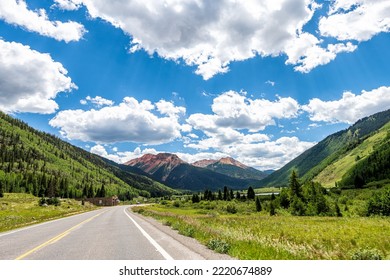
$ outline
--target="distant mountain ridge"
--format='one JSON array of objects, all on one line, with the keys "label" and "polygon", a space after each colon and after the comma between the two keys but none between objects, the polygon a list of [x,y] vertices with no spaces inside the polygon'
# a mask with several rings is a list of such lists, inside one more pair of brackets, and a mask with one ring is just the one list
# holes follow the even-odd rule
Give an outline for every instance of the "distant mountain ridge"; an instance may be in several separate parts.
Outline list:
[{"label": "distant mountain ridge", "polygon": [[[356,168],[360,161],[364,160],[366,166],[372,165],[367,159],[375,152],[382,154],[384,150],[390,134],[390,109],[361,119],[347,129],[340,131],[329,136],[288,163],[280,169],[274,172],[260,182],[259,186],[280,186],[288,184],[289,175],[294,168],[297,171],[302,181],[312,180],[316,180],[320,183],[324,183],[328,187],[334,186],[338,181],[351,183],[352,179],[344,179],[349,174],[355,174],[352,176],[358,176]],[[382,178],[390,177],[390,172],[387,176],[371,175],[373,181],[375,177]],[[385,172],[384,168],[376,172]],[[381,165],[385,162],[381,160]],[[381,152],[377,151],[381,148]]]},{"label": "distant mountain ridge", "polygon": [[193,166],[204,168],[211,164],[215,163],[219,160],[205,159],[204,160],[200,160],[192,163]]},{"label": "distant mountain ridge", "polygon": [[152,154],[146,154],[139,158],[131,160],[125,163],[125,165],[136,167],[140,169],[149,174],[151,174],[161,178],[162,182],[166,180],[172,170],[181,164],[187,164],[182,160],[178,156],[174,154],[164,153],[160,153],[156,155]]},{"label": "distant mountain ridge", "polygon": [[[256,184],[260,178],[264,178],[264,175],[259,171],[249,167],[231,158],[223,158],[219,160],[203,160],[190,164],[180,159],[177,155],[166,153],[161,153],[156,155],[148,154],[142,156],[142,157],[131,160],[125,163],[125,165],[134,167],[150,174],[153,178],[166,184],[174,188],[201,191],[207,188],[208,189],[216,190],[225,186],[235,189],[247,188],[250,184]],[[243,174],[246,176],[240,176],[237,174]]]},{"label": "distant mountain ridge", "polygon": [[203,160],[192,163],[192,165],[202,167],[213,171],[218,173],[227,175],[235,178],[244,179],[254,179],[259,180],[264,179],[267,175],[266,173],[245,165],[238,161],[230,157],[225,157],[218,160]]}]

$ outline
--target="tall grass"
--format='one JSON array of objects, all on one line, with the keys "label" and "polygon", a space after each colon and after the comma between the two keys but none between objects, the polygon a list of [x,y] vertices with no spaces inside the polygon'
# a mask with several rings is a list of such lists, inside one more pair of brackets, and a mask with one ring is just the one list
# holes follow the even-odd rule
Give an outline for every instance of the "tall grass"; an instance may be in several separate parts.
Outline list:
[{"label": "tall grass", "polygon": [[297,259],[319,259],[336,260],[353,259],[362,256],[372,256],[367,252],[375,252],[375,258],[390,259],[390,219],[381,217],[301,217],[291,216],[286,213],[280,213],[275,216],[270,216],[268,212],[263,211],[258,214],[247,207],[255,208],[255,203],[236,202],[237,214],[228,213],[224,202],[213,203],[193,204],[189,202],[178,208],[173,206],[169,202],[165,205],[155,205],[142,208],[143,215],[148,215],[160,220],[166,225],[170,225],[182,233],[190,230],[191,236],[210,248],[219,250],[239,259],[251,260],[264,259],[280,259],[284,260]]},{"label": "tall grass", "polygon": [[81,206],[81,202],[70,199],[65,199],[61,200],[61,205],[59,206],[50,205],[45,207],[39,205],[39,198],[36,197],[29,194],[21,193],[5,193],[3,198],[0,198],[0,232],[53,219],[63,217],[69,215],[91,210],[97,208],[89,203]]}]

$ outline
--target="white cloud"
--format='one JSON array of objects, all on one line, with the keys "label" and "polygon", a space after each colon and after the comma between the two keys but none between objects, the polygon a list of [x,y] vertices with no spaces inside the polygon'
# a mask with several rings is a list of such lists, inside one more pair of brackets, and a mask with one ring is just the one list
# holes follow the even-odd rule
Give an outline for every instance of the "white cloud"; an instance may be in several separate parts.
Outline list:
[{"label": "white cloud", "polygon": [[6,42],[0,39],[0,109],[6,112],[27,112],[48,114],[53,113],[58,109],[58,105],[54,100],[58,93],[63,92],[68,92],[78,87],[72,83],[71,78],[67,76],[67,70],[63,67],[61,63],[53,61],[50,55],[37,52],[28,46],[13,42]]},{"label": "white cloud", "polygon": [[99,108],[105,106],[111,106],[115,103],[111,100],[109,100],[104,98],[100,96],[97,96],[93,98],[89,96],[87,96],[85,100],[80,100],[80,102],[83,106],[84,105],[88,104],[88,101],[95,105],[95,106]]},{"label": "white cloud", "polygon": [[87,8],[91,16],[101,18],[120,28],[132,37],[130,52],[134,52],[142,49],[150,54],[156,53],[163,58],[178,61],[182,61],[188,65],[197,67],[195,71],[205,79],[209,79],[219,73],[226,73],[229,69],[229,64],[233,61],[241,61],[252,58],[257,55],[266,56],[275,56],[286,52],[285,47],[301,33],[304,25],[312,18],[314,13],[320,6],[312,0],[249,0],[245,1],[225,0],[218,1],[198,0],[168,0],[164,1],[122,0],[111,1],[101,0],[80,0]]},{"label": "white cloud", "polygon": [[[178,115],[173,115],[168,111],[160,112],[163,116],[159,116],[155,113],[157,105],[147,100],[140,102],[131,97],[125,97],[123,102],[116,106],[104,107],[98,110],[93,109],[88,111],[78,110],[66,110],[60,112],[49,122],[51,126],[59,128],[62,135],[69,139],[76,139],[84,141],[91,141],[99,143],[130,142],[153,144],[160,144],[170,142],[177,138],[181,137],[181,128]],[[170,109],[175,110],[175,108]]]},{"label": "white cloud", "polygon": [[266,126],[275,125],[275,119],[293,118],[298,116],[299,107],[300,107],[296,100],[289,97],[285,98],[280,97],[275,101],[271,101],[264,99],[252,99],[247,97],[245,92],[238,93],[234,91],[230,91],[222,94],[215,98],[214,98],[212,106],[213,115],[199,114],[193,114],[186,121],[196,129],[200,129],[212,133],[218,128],[221,127],[236,129],[247,129],[251,132],[254,132],[264,130]]},{"label": "white cloud", "polygon": [[358,47],[349,42],[345,43],[329,44],[326,49],[320,46],[322,42],[316,37],[311,34],[307,33],[302,33],[296,38],[289,43],[286,48],[286,52],[288,56],[288,59],[285,64],[289,64],[298,65],[294,67],[295,70],[303,73],[307,73],[318,66],[327,64],[336,58],[337,54],[343,52],[353,52]]},{"label": "white cloud", "polygon": [[351,92],[344,92],[342,97],[340,100],[330,101],[324,101],[317,98],[311,99],[307,105],[303,106],[303,110],[307,111],[310,115],[310,120],[319,122],[320,121],[334,123],[346,123],[351,124],[363,117],[368,116],[377,112],[389,109],[390,107],[390,87],[381,87],[370,91],[362,91],[360,95],[356,95]]},{"label": "white cloud", "polygon": [[157,110],[162,114],[164,114],[170,116],[175,117],[179,115],[185,114],[186,110],[185,108],[180,106],[176,106],[171,102],[163,100],[160,100],[160,101],[156,103]]},{"label": "white cloud", "polygon": [[321,18],[319,22],[319,30],[322,36],[334,37],[340,40],[348,40],[367,41],[377,34],[383,32],[390,32],[390,1],[386,0],[334,0],[328,16]]},{"label": "white cloud", "polygon": [[72,11],[73,10],[77,10],[81,7],[82,1],[83,0],[54,0],[55,4],[56,2],[55,6],[59,7],[60,9]]},{"label": "white cloud", "polygon": [[134,151],[119,152],[117,149],[113,149],[114,153],[112,154],[108,153],[105,147],[99,144],[90,148],[90,152],[111,160],[115,162],[123,164],[133,159],[138,158],[146,154],[156,154],[160,153],[160,152],[154,149],[147,148],[147,149],[142,150],[138,147],[134,149]]},{"label": "white cloud", "polygon": [[200,130],[206,136],[202,138],[192,138],[191,141],[184,143],[186,148],[192,148],[201,152],[198,154],[211,154],[213,151],[222,154],[232,156],[245,164],[265,170],[279,168],[292,159],[314,144],[315,143],[301,141],[296,137],[285,137],[275,140],[271,140],[270,136],[257,132],[264,130],[267,126],[275,125],[275,119],[288,119],[295,118],[299,115],[300,106],[294,99],[278,97],[276,101],[271,101],[264,99],[258,99],[248,98],[245,92],[237,93],[239,92],[230,91],[220,95],[213,100],[212,109],[214,114],[210,115],[197,113],[190,116],[187,121],[196,130]]},{"label": "white cloud", "polygon": [[[60,8],[69,10],[78,9],[83,3],[93,18],[101,18],[120,28],[131,37],[130,52],[144,50],[150,54],[156,53],[163,58],[180,62],[196,67],[195,73],[207,80],[219,73],[229,72],[229,66],[232,61],[242,61],[258,56],[270,56],[287,55],[286,64],[293,64],[296,71],[307,73],[318,66],[327,64],[334,60],[339,53],[356,51],[357,46],[345,40],[366,41],[381,32],[388,32],[390,28],[390,20],[389,16],[390,4],[388,0],[335,0],[328,4],[319,5],[313,0],[250,0],[244,1],[224,0],[218,1],[196,0],[168,0],[164,1],[120,0],[113,1],[97,0],[54,0]],[[315,11],[329,6],[329,13],[319,19],[318,34],[311,34],[303,31],[303,27],[312,19]],[[321,39],[326,37],[339,40],[330,44]]]},{"label": "white cloud", "polygon": [[232,139],[228,142],[221,144],[222,140],[218,136],[205,139],[198,142],[196,145],[187,145],[200,151],[208,150],[210,146],[212,151],[216,151],[217,156],[210,156],[215,153],[209,152],[200,152],[188,158],[205,159],[213,159],[220,158],[220,155],[228,155],[247,165],[263,170],[272,169],[278,169],[290,161],[315,144],[314,142],[307,142],[299,140],[297,137],[282,137],[274,141],[273,141],[266,136],[261,136],[257,139],[251,139],[253,135],[241,135],[241,138]]},{"label": "white cloud", "polygon": [[86,31],[81,24],[71,21],[66,22],[56,21],[50,21],[44,9],[42,9],[35,11],[29,10],[25,1],[23,0],[2,0],[0,3],[0,19],[2,19],[8,23],[20,26],[30,31],[39,33],[41,35],[53,38],[59,41],[63,40],[63,41],[67,42],[80,40]]},{"label": "white cloud", "polygon": [[230,147],[223,151],[233,156],[240,161],[250,166],[256,167],[262,170],[273,169],[278,169],[302,153],[316,144],[317,143],[302,141],[295,137],[282,137],[274,141],[266,141],[262,143],[245,144],[239,143]]}]

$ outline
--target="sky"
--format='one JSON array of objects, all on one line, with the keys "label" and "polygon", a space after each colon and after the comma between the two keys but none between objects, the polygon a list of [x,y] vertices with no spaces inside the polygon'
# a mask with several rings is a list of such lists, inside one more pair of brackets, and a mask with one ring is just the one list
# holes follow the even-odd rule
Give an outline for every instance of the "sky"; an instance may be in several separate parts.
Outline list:
[{"label": "sky", "polygon": [[217,0],[167,0],[155,1],[133,0],[0,0],[0,110],[24,121],[36,129],[53,134],[88,151],[121,163],[148,153],[170,152],[176,154],[187,162],[230,156],[249,166],[262,170],[278,169],[332,133],[346,128],[361,118],[390,108],[390,0]]}]

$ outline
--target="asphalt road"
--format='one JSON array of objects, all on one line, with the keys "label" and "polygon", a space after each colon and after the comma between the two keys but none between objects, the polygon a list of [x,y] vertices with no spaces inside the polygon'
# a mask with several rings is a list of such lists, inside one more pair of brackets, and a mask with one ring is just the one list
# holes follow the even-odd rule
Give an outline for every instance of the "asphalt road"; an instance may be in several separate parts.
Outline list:
[{"label": "asphalt road", "polygon": [[162,260],[181,260],[226,259],[227,256],[214,253],[192,239],[181,236],[160,224],[137,215],[128,210],[128,206],[119,206],[106,208],[40,224],[0,234],[0,259],[7,260],[21,259],[40,260]]}]

